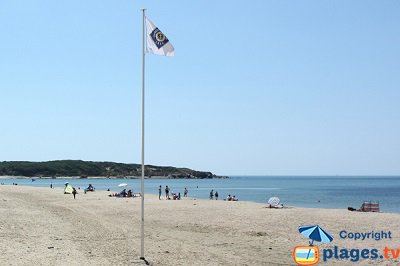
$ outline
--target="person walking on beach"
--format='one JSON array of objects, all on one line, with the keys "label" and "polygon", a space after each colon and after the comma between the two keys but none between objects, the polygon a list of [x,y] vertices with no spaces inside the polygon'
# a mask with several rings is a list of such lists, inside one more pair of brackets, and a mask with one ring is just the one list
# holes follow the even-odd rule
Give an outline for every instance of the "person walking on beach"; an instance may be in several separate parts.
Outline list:
[{"label": "person walking on beach", "polygon": [[218,200],[218,192],[216,190],[215,195],[215,200]]},{"label": "person walking on beach", "polygon": [[169,196],[169,188],[167,185],[165,189],[166,199],[170,199]]},{"label": "person walking on beach", "polygon": [[159,187],[159,200],[161,200],[162,188],[161,184]]},{"label": "person walking on beach", "polygon": [[188,191],[186,187],[184,189],[184,197],[187,197]]},{"label": "person walking on beach", "polygon": [[74,198],[75,199],[77,192],[75,188],[74,187],[72,193]]},{"label": "person walking on beach", "polygon": [[211,190],[210,193],[209,198],[210,196],[210,200],[212,200],[214,195],[213,190]]}]

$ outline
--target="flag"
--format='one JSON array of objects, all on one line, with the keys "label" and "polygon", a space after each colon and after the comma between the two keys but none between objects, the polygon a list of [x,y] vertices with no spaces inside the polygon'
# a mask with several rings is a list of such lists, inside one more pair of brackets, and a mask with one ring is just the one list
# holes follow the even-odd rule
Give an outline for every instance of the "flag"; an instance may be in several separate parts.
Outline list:
[{"label": "flag", "polygon": [[146,52],[164,56],[174,56],[174,48],[165,35],[146,17],[145,16],[146,26]]}]

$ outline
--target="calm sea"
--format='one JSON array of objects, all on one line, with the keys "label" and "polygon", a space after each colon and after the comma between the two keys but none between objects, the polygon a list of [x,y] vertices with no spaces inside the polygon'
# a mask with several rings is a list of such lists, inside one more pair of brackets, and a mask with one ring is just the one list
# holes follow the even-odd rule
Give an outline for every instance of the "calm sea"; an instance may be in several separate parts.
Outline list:
[{"label": "calm sea", "polygon": [[[370,176],[342,176],[338,177],[314,176],[234,176],[227,179],[182,179],[178,180],[168,179],[145,179],[145,193],[157,194],[159,185],[171,187],[171,192],[181,192],[182,196],[185,186],[189,191],[189,196],[196,198],[207,198],[211,189],[218,192],[221,199],[226,198],[228,194],[235,195],[239,200],[252,201],[262,203],[266,203],[269,198],[275,196],[280,198],[285,205],[303,207],[338,208],[346,209],[350,206],[358,209],[362,202],[368,200],[379,201],[383,212],[400,212],[400,177]],[[117,185],[121,183],[128,183],[130,188],[135,192],[140,192],[140,179],[37,179],[33,181],[29,179],[1,179],[0,182],[8,185],[14,182],[23,185],[47,187],[52,183],[54,187],[64,187],[64,183],[68,181],[75,187],[86,188],[90,182],[98,190],[104,190],[109,189],[116,192],[121,190]]]}]

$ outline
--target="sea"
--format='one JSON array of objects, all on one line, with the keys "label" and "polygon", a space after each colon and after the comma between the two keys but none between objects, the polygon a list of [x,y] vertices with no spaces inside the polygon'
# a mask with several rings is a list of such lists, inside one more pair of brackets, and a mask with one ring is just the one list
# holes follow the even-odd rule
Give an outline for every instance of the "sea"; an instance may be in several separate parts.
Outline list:
[{"label": "sea", "polygon": [[[267,204],[268,199],[272,197],[278,197],[285,206],[316,208],[331,208],[346,209],[350,207],[358,209],[364,201],[375,201],[380,203],[381,212],[391,212],[400,213],[400,176],[232,176],[224,179],[145,179],[145,193],[152,194],[158,194],[158,187],[162,184],[164,196],[164,189],[167,184],[171,188],[170,193],[183,193],[185,187],[188,188],[188,197],[207,199],[211,190],[219,193],[219,201],[230,195],[235,197],[241,201],[249,201]],[[141,179],[111,179],[105,178],[97,179],[39,179],[8,178],[0,180],[1,184],[8,185],[14,184],[42,187],[47,187],[51,184],[55,187],[64,187],[65,182],[69,182],[73,186],[82,190],[91,184],[98,190],[109,190],[117,193],[123,189],[119,185],[126,182],[127,188],[140,193]]]}]

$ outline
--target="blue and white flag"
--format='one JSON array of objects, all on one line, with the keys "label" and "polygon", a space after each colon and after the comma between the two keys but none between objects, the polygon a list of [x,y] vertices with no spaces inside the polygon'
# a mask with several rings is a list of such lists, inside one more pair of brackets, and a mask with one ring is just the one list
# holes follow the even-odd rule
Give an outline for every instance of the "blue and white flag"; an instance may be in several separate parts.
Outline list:
[{"label": "blue and white flag", "polygon": [[146,43],[146,52],[164,56],[174,56],[174,48],[165,35],[146,17],[145,16],[146,26],[146,36],[147,34]]}]

